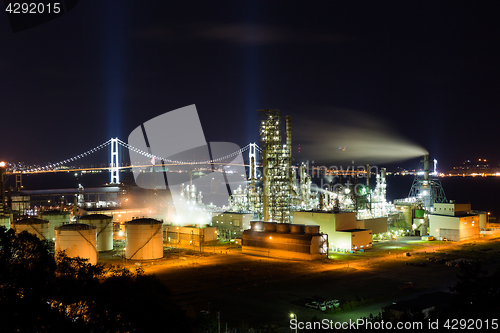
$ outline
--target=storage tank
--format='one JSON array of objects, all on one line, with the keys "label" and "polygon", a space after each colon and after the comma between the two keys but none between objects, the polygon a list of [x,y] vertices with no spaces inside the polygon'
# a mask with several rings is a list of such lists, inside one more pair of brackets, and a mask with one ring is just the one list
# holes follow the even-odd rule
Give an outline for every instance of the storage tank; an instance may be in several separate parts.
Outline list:
[{"label": "storage tank", "polygon": [[276,225],[276,232],[281,233],[290,233],[290,224],[286,223],[280,223]]},{"label": "storage tank", "polygon": [[252,221],[250,222],[251,228],[251,230],[256,231],[263,231],[264,229],[264,222],[262,221]]},{"label": "storage tank", "polygon": [[265,223],[264,224],[264,231],[269,232],[274,232],[276,231],[276,227],[277,223],[275,222],[267,222]]},{"label": "storage tank", "polygon": [[99,252],[105,251],[109,251],[113,250],[113,217],[108,215],[100,214],[93,214],[80,217],[79,221],[86,224],[97,227],[97,248]]},{"label": "storage tank", "polygon": [[79,257],[84,259],[88,259],[88,263],[96,265],[98,256],[96,247],[97,239],[97,228],[86,224],[76,223],[70,223],[55,228],[55,248],[56,254],[60,251],[66,251],[67,257]]},{"label": "storage tank", "polygon": [[304,229],[305,233],[305,234],[312,235],[319,234],[320,228],[320,226],[316,225],[306,225]]},{"label": "storage tank", "polygon": [[40,218],[49,222],[49,234],[48,238],[53,241],[55,237],[55,228],[61,226],[61,225],[70,223],[70,213],[66,211],[52,210],[48,210],[50,211],[44,211],[39,214]]},{"label": "storage tank", "polygon": [[125,253],[126,259],[143,260],[162,258],[163,256],[163,222],[150,218],[141,218],[139,219],[135,219],[125,223],[126,237],[126,249]]},{"label": "storage tank", "polygon": [[304,225],[295,224],[291,224],[290,227],[290,233],[293,234],[303,234],[304,232]]},{"label": "storage tank", "polygon": [[0,226],[2,226],[6,228],[7,230],[10,229],[10,217],[7,215],[0,215]]},{"label": "storage tank", "polygon": [[33,217],[26,217],[13,222],[12,227],[17,233],[21,233],[22,231],[26,231],[35,235],[42,240],[47,240],[49,236],[49,223],[48,221]]}]

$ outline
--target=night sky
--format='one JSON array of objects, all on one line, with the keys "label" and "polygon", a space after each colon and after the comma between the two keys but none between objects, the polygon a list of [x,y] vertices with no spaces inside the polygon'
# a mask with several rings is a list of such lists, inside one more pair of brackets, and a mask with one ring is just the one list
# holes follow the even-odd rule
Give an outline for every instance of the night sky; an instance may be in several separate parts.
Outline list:
[{"label": "night sky", "polygon": [[[31,163],[56,162],[83,152],[115,136],[126,141],[131,131],[142,123],[165,112],[196,103],[207,141],[228,141],[243,146],[258,139],[258,108],[279,108],[283,115],[292,114],[295,161],[310,159],[332,164],[353,160],[364,162],[360,147],[373,151],[370,144],[376,143],[385,159],[371,161],[376,163],[418,156],[426,150],[444,166],[456,165],[465,159],[487,158],[496,165],[500,162],[498,143],[499,118],[500,22],[495,1],[217,1],[90,1],[82,1],[63,16],[32,29],[13,33],[6,14],[0,14],[0,106],[2,129],[1,159]],[[391,157],[397,143],[412,153]],[[296,154],[298,142],[302,145],[300,155]]]}]

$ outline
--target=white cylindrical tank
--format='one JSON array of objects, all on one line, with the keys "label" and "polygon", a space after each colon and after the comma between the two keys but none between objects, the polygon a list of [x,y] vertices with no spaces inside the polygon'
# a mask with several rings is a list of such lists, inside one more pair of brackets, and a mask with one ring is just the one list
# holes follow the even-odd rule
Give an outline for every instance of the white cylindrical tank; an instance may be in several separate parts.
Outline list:
[{"label": "white cylindrical tank", "polygon": [[70,214],[68,211],[50,210],[48,211],[44,211],[39,214],[40,218],[49,222],[49,234],[48,238],[51,240],[55,240],[55,228],[61,226],[61,225],[70,223]]},{"label": "white cylindrical tank", "polygon": [[42,240],[47,240],[49,236],[49,223],[48,221],[33,217],[27,217],[14,221],[12,224],[12,228],[18,233],[22,233],[20,232],[26,231],[35,235]]},{"label": "white cylindrical tank", "polygon": [[67,257],[79,257],[84,259],[88,259],[88,263],[96,265],[98,256],[96,247],[97,239],[97,228],[86,224],[76,223],[61,225],[55,229],[55,248],[56,254],[60,251],[66,251]]},{"label": "white cylindrical tank", "polygon": [[125,223],[126,237],[126,249],[125,253],[126,259],[143,260],[162,258],[163,256],[163,222],[149,218],[140,218]]},{"label": "white cylindrical tank", "polygon": [[10,229],[10,217],[7,215],[0,215],[0,226],[2,226],[6,228],[7,230]]},{"label": "white cylindrical tank", "polygon": [[99,252],[105,251],[109,251],[113,250],[113,216],[106,215],[102,214],[93,214],[80,217],[80,222],[86,224],[97,227],[97,248]]}]

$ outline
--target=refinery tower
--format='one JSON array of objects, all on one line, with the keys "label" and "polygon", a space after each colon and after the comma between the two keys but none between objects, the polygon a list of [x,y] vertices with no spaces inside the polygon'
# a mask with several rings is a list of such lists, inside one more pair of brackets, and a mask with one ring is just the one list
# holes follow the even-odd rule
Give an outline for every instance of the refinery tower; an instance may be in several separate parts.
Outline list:
[{"label": "refinery tower", "polygon": [[263,217],[265,222],[270,222],[291,223],[291,192],[292,188],[291,183],[293,178],[291,164],[292,160],[291,153],[292,148],[291,141],[291,116],[286,116],[286,144],[282,144],[282,135],[280,110],[276,109],[262,109],[257,111],[259,112],[259,135],[260,145],[263,149],[262,158],[263,174],[262,172],[263,195]]}]

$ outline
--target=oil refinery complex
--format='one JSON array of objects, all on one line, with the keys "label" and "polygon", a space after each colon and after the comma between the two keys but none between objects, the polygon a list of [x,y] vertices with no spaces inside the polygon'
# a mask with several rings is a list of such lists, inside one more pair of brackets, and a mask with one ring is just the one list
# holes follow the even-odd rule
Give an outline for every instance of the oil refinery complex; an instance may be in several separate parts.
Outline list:
[{"label": "oil refinery complex", "polygon": [[[206,171],[201,168],[189,170],[190,181],[179,186],[179,198],[174,205],[171,197],[162,195],[161,188],[144,191],[140,200],[134,200],[134,190],[129,186],[119,184],[98,188],[83,188],[59,190],[5,190],[5,164],[0,165],[1,175],[0,222],[3,227],[34,233],[39,238],[54,241],[56,250],[66,250],[67,255],[85,258],[96,264],[100,253],[116,249],[115,244],[122,242],[122,257],[131,260],[149,260],[162,258],[164,246],[182,247],[203,251],[205,247],[228,241],[240,245],[243,253],[259,256],[309,260],[328,258],[329,252],[350,252],[371,250],[374,240],[406,234],[419,235],[426,239],[433,239],[457,241],[476,238],[488,233],[488,217],[486,212],[472,210],[471,204],[461,204],[447,199],[436,170],[436,161],[425,154],[407,197],[387,202],[386,169],[368,165],[345,170],[322,167],[310,167],[308,163],[295,164],[292,154],[292,118],[286,115],[284,124],[279,109],[259,110],[259,144],[249,144],[248,163],[239,174],[230,174],[229,168],[221,168],[226,184],[212,182],[209,187],[197,187],[193,179]],[[231,189],[226,204],[215,204],[207,200],[208,194],[221,187]],[[147,170],[153,173],[158,169],[154,165]],[[118,173],[114,169],[112,177],[118,180]],[[318,187],[316,180],[322,181]]]}]

